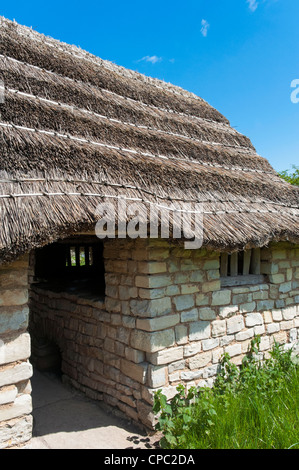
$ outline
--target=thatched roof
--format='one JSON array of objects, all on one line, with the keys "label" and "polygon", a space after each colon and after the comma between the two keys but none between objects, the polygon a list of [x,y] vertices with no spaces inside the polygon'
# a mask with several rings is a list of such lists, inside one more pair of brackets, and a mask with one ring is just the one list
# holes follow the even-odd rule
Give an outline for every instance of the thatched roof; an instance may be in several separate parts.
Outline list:
[{"label": "thatched roof", "polygon": [[252,246],[262,246],[273,240],[299,241],[298,210],[299,203],[298,189],[281,180],[268,161],[257,154],[249,139],[230,127],[228,120],[201,98],[177,87],[123,68],[102,60],[78,48],[52,39],[0,17],[0,78],[5,84],[5,102],[0,105],[0,212],[1,218],[0,241],[0,256],[2,261],[10,260],[29,250],[88,227],[93,227],[97,219],[94,208],[108,195],[110,201],[122,196],[150,203],[165,203],[171,200],[178,203],[203,201],[204,210],[204,245],[221,250],[232,250]]}]

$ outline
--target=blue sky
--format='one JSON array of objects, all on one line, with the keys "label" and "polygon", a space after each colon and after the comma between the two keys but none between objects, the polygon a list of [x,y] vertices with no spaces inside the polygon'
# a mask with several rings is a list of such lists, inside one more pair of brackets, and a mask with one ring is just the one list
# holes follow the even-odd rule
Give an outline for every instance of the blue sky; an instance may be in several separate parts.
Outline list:
[{"label": "blue sky", "polygon": [[109,2],[100,0],[80,2],[72,1],[14,1],[0,5],[0,14],[62,41],[77,45],[102,58],[123,66],[180,86],[200,96],[225,115],[236,129],[250,138],[258,153],[268,159],[276,170],[290,169],[292,164],[299,165],[299,104],[291,101],[292,91],[299,98],[290,82],[299,78],[299,0],[187,0],[115,1]]}]

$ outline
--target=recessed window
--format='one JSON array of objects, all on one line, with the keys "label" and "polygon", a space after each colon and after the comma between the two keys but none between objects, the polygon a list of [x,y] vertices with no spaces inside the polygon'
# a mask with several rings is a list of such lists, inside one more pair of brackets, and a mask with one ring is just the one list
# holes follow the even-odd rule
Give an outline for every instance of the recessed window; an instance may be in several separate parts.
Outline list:
[{"label": "recessed window", "polygon": [[105,279],[103,253],[103,245],[101,241],[90,239],[79,239],[66,240],[48,245],[35,251],[35,277],[36,281],[47,285],[51,284],[52,288],[73,292],[92,291],[100,295],[104,295],[105,291]]},{"label": "recessed window", "polygon": [[65,255],[65,262],[67,268],[72,267],[77,267],[75,268],[84,267],[89,267],[93,266],[93,259],[94,261],[93,252],[94,247],[91,245],[86,245],[82,246],[78,245],[76,246],[66,246]]},{"label": "recessed window", "polygon": [[222,253],[220,259],[220,270],[221,286],[227,286],[251,284],[256,284],[264,282],[264,277],[261,273],[260,268],[260,248],[249,250],[231,253]]}]

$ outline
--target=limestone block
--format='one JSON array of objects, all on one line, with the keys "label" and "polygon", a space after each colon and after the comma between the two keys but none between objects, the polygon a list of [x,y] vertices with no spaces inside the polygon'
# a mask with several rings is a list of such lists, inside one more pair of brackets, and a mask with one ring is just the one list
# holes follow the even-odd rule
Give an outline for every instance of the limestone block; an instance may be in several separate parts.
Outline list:
[{"label": "limestone block", "polygon": [[285,275],[281,273],[276,273],[278,274],[273,274],[269,275],[269,279],[270,283],[276,284],[280,284],[284,282],[285,282]]},{"label": "limestone block", "polygon": [[219,347],[221,348],[214,349],[212,352],[212,362],[215,363],[219,363],[223,355],[224,351],[223,347]]},{"label": "limestone block", "polygon": [[254,329],[254,335],[263,335],[265,332],[265,326],[263,325],[258,325],[253,327]]},{"label": "limestone block", "polygon": [[175,285],[173,285],[166,287],[165,292],[165,293],[167,296],[171,296],[178,295],[180,293],[180,289],[179,286]]},{"label": "limestone block", "polygon": [[233,317],[227,319],[227,333],[228,335],[236,333],[240,331],[244,328],[244,320],[242,315],[237,315]]},{"label": "limestone block", "polygon": [[163,330],[154,332],[147,332],[140,330],[136,330],[132,331],[131,338],[131,346],[136,349],[150,353],[154,352],[173,346],[175,343],[175,338],[174,329],[167,329]]},{"label": "limestone block", "polygon": [[272,311],[272,315],[273,321],[281,321],[283,317],[282,316],[282,310],[278,309],[273,309]]},{"label": "limestone block", "polygon": [[216,320],[212,322],[212,336],[214,337],[221,336],[226,334],[226,320]]},{"label": "limestone block", "polygon": [[181,380],[189,381],[198,379],[202,377],[203,375],[203,371],[197,370],[187,370],[182,372],[181,373]]},{"label": "limestone block", "polygon": [[33,371],[32,365],[27,361],[15,365],[5,366],[0,367],[0,388],[6,385],[15,384],[19,383],[19,382],[27,380],[32,377]]},{"label": "limestone block", "polygon": [[152,275],[142,276],[138,275],[135,279],[135,285],[138,287],[151,289],[152,288],[158,288],[165,287],[171,285],[172,281],[171,276],[167,274],[155,274],[157,275]]},{"label": "limestone block", "polygon": [[280,327],[279,323],[271,323],[267,325],[267,333],[270,334],[275,333],[279,331],[280,331]]},{"label": "limestone block", "polygon": [[236,335],[236,341],[245,341],[253,337],[254,335],[254,328],[250,328],[243,331],[238,332]]},{"label": "limestone block", "polygon": [[217,338],[210,338],[212,339],[207,339],[202,341],[202,347],[203,351],[204,351],[216,348],[219,344],[219,339]]},{"label": "limestone block", "polygon": [[253,295],[253,300],[267,300],[269,298],[269,294],[268,291],[257,291],[259,292],[254,292]]},{"label": "limestone block", "polygon": [[153,289],[143,288],[139,288],[138,290],[138,294],[141,299],[157,299],[165,297],[166,295],[170,295],[172,294],[167,294],[165,286],[164,288]]},{"label": "limestone block", "polygon": [[282,283],[279,287],[279,292],[284,293],[290,292],[292,288],[292,282],[290,281],[288,282]]},{"label": "limestone block", "polygon": [[4,341],[0,340],[0,365],[6,364],[17,361],[22,360],[28,359],[30,356],[30,337],[29,333],[23,333],[16,338]]},{"label": "limestone block", "polygon": [[17,289],[1,290],[0,293],[0,306],[17,306],[26,304],[28,301],[28,289],[27,289],[21,288],[23,289]]},{"label": "limestone block", "polygon": [[220,262],[218,257],[217,259],[209,260],[205,261],[203,267],[204,270],[210,270],[219,269],[220,265]]},{"label": "limestone block", "polygon": [[137,287],[131,287],[124,285],[123,286],[119,286],[119,299],[122,300],[128,300],[134,298],[136,298],[138,295],[138,291]]},{"label": "limestone block", "polygon": [[143,261],[139,261],[141,262],[138,262],[138,272],[142,274],[154,274],[165,273],[167,270],[167,266],[166,262],[161,262],[151,261],[147,262]]},{"label": "limestone block", "polygon": [[189,367],[191,370],[195,369],[199,369],[205,366],[211,362],[212,358],[212,354],[209,350],[208,352],[204,352],[191,357],[189,360]]},{"label": "limestone block", "polygon": [[173,362],[168,365],[168,371],[170,374],[174,372],[175,371],[181,370],[185,369],[186,365],[186,361],[185,360],[181,360],[179,361]]},{"label": "limestone block", "polygon": [[17,396],[13,404],[4,405],[0,407],[0,422],[10,420],[19,417],[23,415],[30,414],[32,411],[32,402],[31,395],[26,394]]},{"label": "limestone block", "polygon": [[209,296],[208,294],[199,293],[201,294],[196,294],[196,305],[199,306],[209,305],[210,301]]},{"label": "limestone block", "polygon": [[156,420],[156,418],[152,410],[152,407],[140,400],[138,400],[137,404],[138,416],[139,420],[147,427],[149,428],[153,428],[155,424]]},{"label": "limestone block", "polygon": [[272,337],[270,338],[273,338],[273,343],[274,341],[274,340],[280,344],[283,344],[287,342],[287,332],[285,331],[281,331],[277,333],[274,333]]},{"label": "limestone block", "polygon": [[210,337],[211,326],[209,321],[201,321],[197,322],[194,322],[190,323],[189,337],[190,341],[195,341],[208,338]]},{"label": "limestone block", "polygon": [[153,354],[151,354],[150,358],[150,362],[155,365],[160,365],[172,363],[180,360],[183,359],[184,347],[182,346],[178,346],[180,347],[175,347],[159,351]]},{"label": "limestone block", "polygon": [[180,345],[182,344],[186,344],[188,341],[188,334],[187,327],[183,325],[178,325],[176,326],[175,327],[175,337],[176,343]]},{"label": "limestone block", "polygon": [[136,322],[136,328],[141,330],[150,331],[156,331],[166,329],[171,327],[179,323],[180,319],[180,315],[178,314],[174,314],[172,315],[162,316],[154,318],[148,318],[140,319],[138,318]]},{"label": "limestone block", "polygon": [[201,342],[195,342],[195,343],[187,345],[184,348],[184,357],[188,357],[193,356],[201,351],[202,347],[201,346]]},{"label": "limestone block", "polygon": [[225,307],[220,307],[219,312],[219,316],[221,319],[228,318],[232,316],[237,312],[238,312],[238,306],[229,306]]},{"label": "limestone block", "polygon": [[187,322],[197,321],[198,319],[198,309],[196,308],[194,308],[190,310],[187,310],[181,313],[181,321],[182,323]]},{"label": "limestone block", "polygon": [[170,383],[175,382],[179,382],[180,380],[181,373],[178,371],[177,371],[170,374],[169,374],[168,378]]},{"label": "limestone block", "polygon": [[215,306],[227,305],[228,304],[231,302],[231,290],[227,289],[223,290],[220,290],[212,293],[212,305]]},{"label": "limestone block", "polygon": [[149,365],[148,370],[148,385],[153,388],[162,387],[162,386],[166,385],[167,379],[167,367],[163,366],[159,366]]},{"label": "limestone block", "polygon": [[296,306],[292,306],[282,309],[282,316],[284,320],[291,320],[296,316],[297,312]]},{"label": "limestone block", "polygon": [[249,303],[241,304],[239,307],[240,314],[241,313],[251,312],[254,311],[256,306],[256,302],[247,302]]},{"label": "limestone block", "polygon": [[273,250],[272,255],[272,259],[275,260],[281,260],[281,259],[283,260],[288,257],[287,256],[286,250],[282,249],[284,250]]},{"label": "limestone block", "polygon": [[165,297],[160,299],[146,300],[142,300],[134,299],[130,301],[130,306],[131,312],[134,316],[143,317],[154,317],[159,316],[166,315],[172,312],[171,301],[170,297]]},{"label": "limestone block", "polygon": [[203,378],[207,378],[216,376],[217,374],[220,370],[220,365],[216,364],[214,364],[207,367],[203,370]]},{"label": "limestone block", "polygon": [[23,287],[27,288],[28,284],[28,273],[27,269],[4,269],[4,270],[0,268],[0,282],[1,290],[5,290],[14,289],[17,287]]},{"label": "limestone block", "polygon": [[245,318],[245,323],[247,327],[252,327],[258,325],[262,325],[263,323],[263,318],[261,314],[259,313],[248,313]]},{"label": "limestone block", "polygon": [[272,315],[271,311],[266,311],[263,313],[264,319],[265,324],[272,323],[273,319],[272,321]]},{"label": "limestone block", "polygon": [[174,283],[177,284],[188,283],[190,278],[189,274],[185,272],[179,272],[175,274],[174,279]]},{"label": "limestone block", "polygon": [[268,336],[262,336],[260,341],[259,348],[260,351],[264,351],[270,349],[270,340]]},{"label": "limestone block", "polygon": [[225,347],[224,349],[226,353],[227,353],[232,357],[236,356],[242,353],[242,351],[241,344],[237,344],[237,343]]},{"label": "limestone block", "polygon": [[176,308],[176,310],[180,312],[181,311],[191,309],[193,306],[194,308],[194,299],[193,295],[182,295],[173,298],[174,304]]},{"label": "limestone block", "polygon": [[121,359],[121,372],[125,375],[140,383],[145,384],[148,365],[147,363],[142,363],[136,364],[132,362],[125,359]]},{"label": "limestone block", "polygon": [[199,285],[189,284],[183,284],[181,287],[181,293],[184,294],[191,294],[199,292],[200,287]]},{"label": "limestone block", "polygon": [[292,320],[289,320],[285,321],[281,321],[280,324],[281,330],[288,330],[294,327],[294,321]]},{"label": "limestone block", "polygon": [[7,421],[0,423],[0,449],[16,446],[23,444],[30,440],[32,435],[32,425],[33,419],[31,415],[27,415],[19,419],[19,418]]},{"label": "limestone block", "polygon": [[220,290],[221,286],[220,280],[215,280],[211,281],[205,282],[202,284],[202,292],[205,293],[209,292],[218,291]]},{"label": "limestone block", "polygon": [[22,308],[14,307],[0,307],[0,335],[2,334],[24,329],[27,329],[28,325],[29,312],[29,308],[26,306]]},{"label": "limestone block", "polygon": [[262,300],[257,302],[257,309],[258,311],[262,310],[263,311],[268,310],[272,310],[274,306],[274,300]]},{"label": "limestone block", "polygon": [[190,274],[190,282],[200,283],[203,282],[204,278],[204,273],[198,269]]},{"label": "limestone block", "polygon": [[206,308],[201,308],[198,310],[199,314],[199,319],[202,320],[212,320],[216,319],[216,314],[214,310],[208,307],[204,307]]},{"label": "limestone block", "polygon": [[298,328],[294,328],[292,329],[291,329],[289,333],[290,337],[290,341],[293,342],[295,342],[297,339],[298,334],[297,329]]},{"label": "limestone block", "polygon": [[145,358],[145,353],[142,351],[137,350],[132,348],[126,347],[125,350],[125,355],[126,359],[135,363],[139,363],[144,362]]},{"label": "limestone block", "polygon": [[12,385],[13,386],[8,386],[1,389],[0,390],[0,405],[1,405],[14,402],[18,392],[18,390],[16,386]]}]

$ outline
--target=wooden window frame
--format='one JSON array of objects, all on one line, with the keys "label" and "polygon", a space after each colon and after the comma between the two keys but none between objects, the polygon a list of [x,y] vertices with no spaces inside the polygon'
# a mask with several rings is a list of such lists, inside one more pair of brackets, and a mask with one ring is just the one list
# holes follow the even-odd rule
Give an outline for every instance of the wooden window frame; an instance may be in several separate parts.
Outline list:
[{"label": "wooden window frame", "polygon": [[220,256],[220,273],[221,287],[238,286],[251,284],[260,284],[264,282],[264,277],[261,273],[260,248],[256,248],[240,252],[226,253],[222,253]]}]

